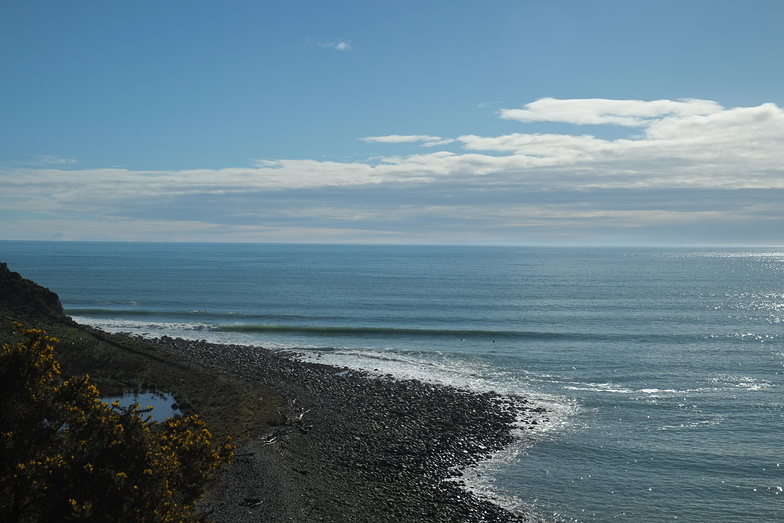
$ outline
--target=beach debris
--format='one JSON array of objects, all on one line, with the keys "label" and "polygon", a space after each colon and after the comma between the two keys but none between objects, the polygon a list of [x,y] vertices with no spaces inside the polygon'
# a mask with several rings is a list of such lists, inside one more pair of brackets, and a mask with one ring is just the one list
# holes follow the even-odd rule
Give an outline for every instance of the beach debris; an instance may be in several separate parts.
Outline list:
[{"label": "beach debris", "polygon": [[288,413],[281,410],[278,411],[284,420],[284,425],[292,426],[300,431],[301,433],[306,434],[309,428],[305,425],[304,416],[311,410],[299,407],[295,398],[290,404],[288,411],[290,412]]}]

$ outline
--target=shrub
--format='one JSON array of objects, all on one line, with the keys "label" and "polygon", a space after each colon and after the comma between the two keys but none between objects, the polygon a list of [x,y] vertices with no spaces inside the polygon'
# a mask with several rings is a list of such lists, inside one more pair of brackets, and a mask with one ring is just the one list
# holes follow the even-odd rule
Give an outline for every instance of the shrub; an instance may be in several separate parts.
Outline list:
[{"label": "shrub", "polygon": [[57,341],[40,329],[23,330],[24,340],[15,344],[4,344],[0,353],[0,521],[186,521],[195,519],[194,505],[201,497],[212,474],[230,461],[233,447],[230,443],[213,444],[209,431],[197,416],[156,422],[137,404],[127,407],[105,404],[87,375],[63,380],[52,347]]}]

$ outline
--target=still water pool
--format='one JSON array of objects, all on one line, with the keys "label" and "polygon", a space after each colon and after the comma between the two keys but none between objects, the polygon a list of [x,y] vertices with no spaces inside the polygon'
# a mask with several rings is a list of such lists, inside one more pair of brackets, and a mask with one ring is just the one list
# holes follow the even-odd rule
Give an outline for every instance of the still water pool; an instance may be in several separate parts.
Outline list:
[{"label": "still water pool", "polygon": [[141,408],[152,408],[149,414],[154,421],[161,422],[178,415],[182,415],[182,412],[176,406],[176,401],[172,395],[155,391],[142,392],[136,391],[128,392],[120,396],[111,396],[102,398],[106,403],[110,404],[116,401],[123,407],[128,407],[135,403],[139,404]]}]

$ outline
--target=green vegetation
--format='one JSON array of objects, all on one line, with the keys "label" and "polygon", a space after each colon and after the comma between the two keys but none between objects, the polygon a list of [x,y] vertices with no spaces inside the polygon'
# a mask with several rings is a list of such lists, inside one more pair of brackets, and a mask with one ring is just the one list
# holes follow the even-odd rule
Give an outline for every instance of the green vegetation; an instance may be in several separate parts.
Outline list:
[{"label": "green vegetation", "polygon": [[89,327],[45,324],[45,328],[60,340],[56,345],[56,353],[65,375],[78,375],[89,373],[94,383],[105,397],[135,390],[151,390],[169,393],[177,400],[178,405],[185,415],[197,414],[205,420],[213,433],[219,437],[230,436],[241,441],[266,431],[269,425],[277,423],[280,417],[279,411],[285,404],[282,398],[268,387],[242,380],[234,376],[198,366],[157,349],[140,339],[106,333]]},{"label": "green vegetation", "polygon": [[[267,431],[270,424],[280,423],[284,400],[268,387],[186,362],[140,339],[106,333],[74,322],[64,314],[57,295],[13,272],[0,262],[0,395],[0,521],[184,521],[196,518],[194,504],[230,457],[231,447],[214,441],[241,441]],[[128,408],[105,404],[100,398],[139,389],[166,392],[174,396],[185,417],[156,424],[139,405]]]},{"label": "green vegetation", "polygon": [[228,463],[234,449],[230,443],[213,444],[211,434],[197,415],[155,423],[138,404],[125,408],[104,403],[88,376],[60,380],[60,367],[54,355],[55,340],[39,329],[23,330],[24,341],[13,344],[4,344],[0,353],[0,451],[0,518],[4,521],[187,521],[192,519],[195,504],[201,497],[212,473]]},{"label": "green vegetation", "polygon": [[195,365],[160,350],[142,340],[103,332],[74,322],[63,311],[56,294],[9,270],[6,264],[0,262],[0,343],[15,343],[21,341],[16,322],[22,323],[29,328],[43,329],[59,340],[55,345],[55,354],[65,376],[89,374],[92,382],[104,396],[116,395],[135,390],[154,390],[172,394],[185,415],[199,414],[216,437],[230,436],[239,441],[264,433],[270,424],[280,423],[279,411],[285,407],[285,401],[276,393],[267,387]]}]

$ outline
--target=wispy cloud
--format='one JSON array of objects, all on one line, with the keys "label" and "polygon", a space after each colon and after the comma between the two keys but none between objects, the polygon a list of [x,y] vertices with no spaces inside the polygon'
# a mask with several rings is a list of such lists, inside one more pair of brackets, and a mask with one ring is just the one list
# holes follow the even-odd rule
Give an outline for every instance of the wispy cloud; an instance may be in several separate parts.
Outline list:
[{"label": "wispy cloud", "polygon": [[422,145],[426,147],[431,147],[451,143],[455,141],[454,139],[445,139],[439,136],[421,135],[388,135],[384,136],[363,137],[361,140],[369,143],[388,143],[392,144],[403,143],[410,143],[423,142]]},{"label": "wispy cloud", "polygon": [[339,41],[321,42],[316,42],[315,45],[322,48],[326,49],[330,49],[343,52],[351,51],[352,47],[351,42],[346,40]]},{"label": "wispy cloud", "polygon": [[52,155],[41,155],[36,157],[30,158],[28,160],[20,162],[19,163],[27,165],[41,166],[50,165],[72,165],[77,163],[77,160],[68,158],[63,158]]},{"label": "wispy cloud", "polygon": [[[102,195],[103,199],[171,194],[219,193],[379,185],[404,182],[422,184],[490,183],[541,190],[563,189],[692,187],[725,189],[784,188],[784,167],[781,163],[781,149],[784,142],[784,111],[772,103],[755,107],[724,109],[706,114],[683,110],[674,115],[670,112],[649,121],[640,137],[608,140],[589,135],[515,133],[496,136],[465,135],[452,139],[429,135],[393,135],[366,137],[362,141],[391,145],[411,143],[431,144],[453,142],[461,144],[464,151],[435,150],[424,154],[388,155],[369,161],[340,162],[305,159],[259,160],[249,167],[176,171],[137,171],[122,169],[3,169],[0,173],[6,180],[4,196],[16,195],[22,200],[35,194],[57,193],[60,199],[68,197],[90,199]],[[614,111],[619,118],[641,113],[640,106],[632,104],[627,112]]]},{"label": "wispy cloud", "polygon": [[[79,229],[63,230],[68,221],[81,224],[100,219],[107,231],[115,221],[122,231],[145,230],[171,222],[170,234],[193,238],[182,232],[192,225],[193,234],[239,239],[275,240],[277,231],[310,231],[301,241],[312,241],[310,235],[333,230],[335,240],[373,241],[373,230],[378,237],[417,242],[435,238],[452,241],[530,239],[554,235],[575,238],[591,229],[609,234],[637,234],[646,229],[680,234],[688,228],[696,238],[714,231],[717,238],[736,227],[736,239],[764,233],[766,238],[779,238],[784,219],[780,203],[784,195],[784,167],[780,161],[784,136],[784,110],[774,104],[727,109],[712,101],[563,100],[543,99],[499,116],[527,123],[539,121],[637,127],[631,137],[609,140],[588,134],[516,133],[489,136],[470,134],[451,138],[425,134],[369,136],[360,140],[385,145],[396,152],[366,161],[330,162],[307,159],[259,160],[247,167],[169,171],[136,171],[124,169],[63,169],[67,162],[40,167],[0,169],[0,210],[29,218],[0,226],[18,231],[37,222],[43,229],[45,215],[70,237],[80,238]],[[426,154],[398,154],[403,144],[430,146]],[[460,146],[446,150],[439,147],[447,142]]]}]

